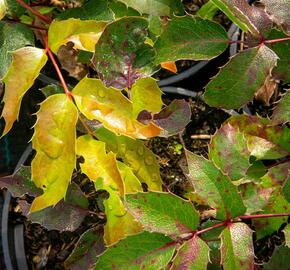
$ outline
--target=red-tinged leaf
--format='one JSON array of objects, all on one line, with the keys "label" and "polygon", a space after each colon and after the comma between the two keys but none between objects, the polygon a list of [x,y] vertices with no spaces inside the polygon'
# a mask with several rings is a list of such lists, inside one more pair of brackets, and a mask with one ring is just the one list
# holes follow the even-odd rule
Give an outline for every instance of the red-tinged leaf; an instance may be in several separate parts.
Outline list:
[{"label": "red-tinged leaf", "polygon": [[253,99],[254,94],[264,85],[265,80],[277,63],[278,56],[270,49],[266,45],[251,48],[243,51],[237,54],[223,67],[215,78],[206,86],[205,99],[207,104],[214,107],[220,107],[230,109],[239,108],[246,104]]},{"label": "red-tinged leaf", "polygon": [[155,125],[157,124],[151,123],[145,125],[136,120],[133,116],[133,106],[131,101],[127,98],[118,90],[111,87],[107,89],[99,79],[91,79],[86,77],[81,80],[73,90],[74,98],[79,109],[89,120],[97,120],[103,123],[104,126],[115,133],[128,136],[134,138],[140,138],[144,139],[156,136],[160,134],[160,128]]},{"label": "red-tinged leaf", "polygon": [[74,249],[67,259],[65,260],[64,264],[67,269],[73,270],[77,270],[92,269],[95,265],[97,261],[99,256],[105,251],[105,245],[103,239],[103,227],[95,227],[88,230],[81,235],[80,238],[76,244]]},{"label": "red-tinged leaf", "polygon": [[34,128],[35,131],[32,140],[32,146],[36,151],[36,155],[32,162],[32,178],[36,186],[42,188],[44,192],[41,196],[36,198],[33,202],[30,211],[34,212],[55,204],[65,197],[66,191],[71,179],[72,174],[76,163],[75,153],[76,133],[76,124],[78,116],[77,110],[72,101],[64,94],[57,94],[49,97],[40,105],[40,109],[37,114],[37,121]]},{"label": "red-tinged leaf", "polygon": [[162,181],[160,175],[160,170],[157,158],[152,151],[145,146],[144,142],[140,140],[136,140],[129,138],[125,136],[118,136],[115,134],[104,128],[100,128],[95,131],[95,133],[98,139],[106,143],[106,150],[116,153],[117,157],[122,159],[124,163],[128,165],[133,171],[140,181],[146,183],[149,190],[156,191],[162,191]]},{"label": "red-tinged leaf", "polygon": [[89,213],[88,206],[88,201],[86,197],[79,188],[76,184],[71,184],[68,189],[65,200],[60,202],[54,207],[49,207],[39,211],[32,213],[29,212],[30,204],[23,200],[19,200],[19,205],[22,210],[23,215],[24,215],[30,220],[35,223],[38,223],[50,230],[69,231],[73,231],[77,229],[80,225],[85,217]]},{"label": "red-tinged leaf", "polygon": [[129,211],[134,217],[138,221],[143,225],[145,230],[152,232],[158,232],[176,238],[183,234],[189,233],[196,229],[199,224],[199,215],[190,202],[168,193],[154,192],[148,192],[144,193],[126,194],[126,206]]},{"label": "red-tinged leaf", "polygon": [[164,137],[168,137],[176,134],[184,130],[187,124],[190,122],[191,118],[191,109],[189,103],[184,100],[174,100],[171,104],[167,106],[160,112],[159,113],[154,115],[153,118],[154,122],[160,127],[162,128],[161,134],[158,136]]},{"label": "red-tinged leaf", "polygon": [[240,130],[235,128],[229,124],[225,124],[220,128],[212,138],[209,148],[209,156],[212,161],[222,170],[224,174],[228,175],[232,180],[237,180],[245,176],[247,171],[250,166],[249,160],[250,154],[247,145],[247,141],[243,134]]},{"label": "red-tinged leaf", "polygon": [[3,81],[5,85],[5,91],[3,101],[5,104],[2,113],[1,117],[3,117],[5,121],[5,128],[2,135],[3,136],[8,133],[11,128],[13,124],[18,118],[21,102],[24,95],[29,89],[33,84],[47,60],[45,50],[33,47],[25,47],[12,52],[12,62],[7,73],[4,78]]},{"label": "red-tinged leaf", "polygon": [[155,53],[152,47],[144,42],[148,34],[148,21],[141,17],[125,17],[111,23],[106,27],[99,40],[96,46],[95,57],[95,66],[100,78],[104,82],[107,87],[111,86],[120,89],[128,88],[130,89],[136,80],[143,77],[148,77],[155,72],[155,68],[152,64]]},{"label": "red-tinged leaf", "polygon": [[225,228],[220,236],[221,240],[221,257],[222,257],[221,261],[224,270],[254,270],[254,250],[252,236],[253,231],[244,223],[232,223]]},{"label": "red-tinged leaf", "polygon": [[177,73],[177,69],[176,65],[174,61],[170,61],[168,62],[164,62],[160,63],[160,64],[162,68],[172,72],[175,73]]},{"label": "red-tinged leaf", "polygon": [[154,45],[156,52],[155,64],[157,64],[185,59],[198,60],[209,60],[221,54],[228,46],[228,38],[225,30],[219,25],[213,22],[201,19],[201,18],[189,16],[184,16],[182,17],[173,17],[168,23],[164,31],[160,36]]},{"label": "red-tinged leaf", "polygon": [[260,101],[264,103],[265,105],[270,106],[270,100],[273,95],[278,89],[278,84],[276,80],[271,76],[273,75],[268,75],[265,81],[263,86],[255,93],[255,99]]},{"label": "red-tinged leaf", "polygon": [[272,122],[276,124],[283,124],[287,122],[290,122],[290,111],[289,107],[290,101],[290,91],[288,90],[281,98],[275,108],[272,115]]},{"label": "red-tinged leaf", "polygon": [[217,219],[225,220],[225,219],[238,216],[244,213],[246,209],[238,192],[235,186],[231,182],[231,180],[218,169],[214,165],[213,163],[206,159],[202,157],[196,155],[188,151],[186,151],[187,160],[188,164],[188,169],[189,173],[187,175],[196,192],[207,204],[218,211],[216,215]]},{"label": "red-tinged leaf", "polygon": [[96,190],[103,189],[107,191],[110,195],[108,199],[104,201],[105,211],[107,218],[107,222],[104,228],[104,238],[107,245],[112,245],[125,237],[140,232],[142,229],[141,225],[135,221],[133,217],[127,212],[122,201],[125,194],[125,186],[117,165],[116,156],[112,152],[106,153],[105,148],[105,143],[100,141],[95,140],[89,135],[85,135],[77,138],[77,154],[84,158],[84,163],[80,164],[81,169],[95,184]]},{"label": "red-tinged leaf", "polygon": [[207,269],[207,265],[209,261],[209,250],[210,250],[207,244],[202,240],[198,237],[193,237],[193,238],[185,242],[178,251],[173,263],[171,270],[203,270]]},{"label": "red-tinged leaf", "polygon": [[100,258],[96,265],[95,270],[131,270],[146,269],[155,270],[164,269],[169,262],[173,255],[176,247],[176,243],[169,238],[161,234],[155,233],[144,232],[137,235],[130,236],[122,240],[118,243],[108,248]]},{"label": "red-tinged leaf", "polygon": [[41,189],[37,188],[31,179],[31,167],[21,166],[18,171],[13,174],[13,175],[2,177],[0,179],[0,188],[6,188],[11,192],[12,196],[17,197],[21,197],[26,194],[28,194],[31,196],[39,196],[41,193]]},{"label": "red-tinged leaf", "polygon": [[290,251],[289,247],[287,247],[282,245],[280,246],[276,246],[274,251],[270,259],[270,261],[264,264],[263,265],[263,269],[268,270],[288,270],[289,268],[289,263]]}]

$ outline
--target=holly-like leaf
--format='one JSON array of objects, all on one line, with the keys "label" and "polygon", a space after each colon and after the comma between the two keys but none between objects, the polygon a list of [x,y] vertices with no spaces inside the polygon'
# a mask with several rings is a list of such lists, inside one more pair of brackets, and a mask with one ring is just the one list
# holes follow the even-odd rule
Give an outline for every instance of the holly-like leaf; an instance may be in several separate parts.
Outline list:
[{"label": "holly-like leaf", "polygon": [[111,23],[106,27],[99,40],[96,46],[95,57],[95,66],[100,78],[104,82],[107,87],[112,86],[119,89],[129,88],[130,89],[136,80],[143,77],[148,77],[156,70],[152,63],[155,53],[152,47],[144,42],[148,34],[148,22],[145,18],[137,17],[125,17]]},{"label": "holly-like leaf", "polygon": [[242,132],[237,129],[233,128],[230,124],[224,124],[216,133],[212,138],[209,149],[209,156],[212,161],[222,170],[224,174],[228,175],[232,180],[237,180],[245,176],[247,171],[250,166],[249,159],[250,153],[247,147],[247,141],[244,136]]},{"label": "holly-like leaf", "polygon": [[214,164],[208,160],[204,158],[194,154],[188,151],[186,151],[187,160],[188,164],[188,173],[187,175],[191,183],[194,187],[196,193],[209,205],[217,210],[217,219],[225,220],[230,217],[235,217],[240,215],[244,213],[246,209],[238,192],[235,186],[232,184],[230,179],[214,166]]},{"label": "holly-like leaf", "polygon": [[220,9],[212,2],[214,1],[209,0],[208,2],[202,5],[200,9],[196,12],[196,16],[198,16],[204,19],[212,20],[218,11]]},{"label": "holly-like leaf", "polygon": [[74,249],[64,263],[64,264],[67,269],[76,270],[92,269],[95,265],[98,259],[98,256],[105,251],[105,245],[103,239],[103,227],[95,227],[88,230],[81,235],[80,238],[76,244]]},{"label": "holly-like leaf", "polygon": [[263,265],[263,269],[268,270],[285,270],[289,269],[289,263],[290,251],[289,247],[287,247],[282,245],[280,246],[276,246],[274,251],[271,257],[269,262],[268,262]]},{"label": "holly-like leaf", "polygon": [[126,210],[121,199],[124,198],[125,190],[124,183],[118,169],[117,165],[116,156],[112,152],[106,153],[105,148],[105,143],[100,141],[94,140],[90,135],[85,135],[77,138],[77,154],[83,157],[85,161],[80,164],[81,169],[95,184],[96,190],[103,189],[108,191],[110,195],[108,199],[104,201],[105,211],[107,218],[107,222],[104,228],[104,238],[107,245],[110,245],[129,235],[131,235],[139,232],[143,229]]},{"label": "holly-like leaf", "polygon": [[136,10],[130,7],[129,7],[125,4],[118,1],[116,2],[112,1],[109,3],[109,7],[113,12],[115,16],[115,20],[116,19],[124,17],[135,16],[140,16],[140,13]]},{"label": "holly-like leaf", "polygon": [[[6,2],[7,10],[7,15],[8,15],[13,18],[19,18],[26,12],[26,8],[21,5],[15,0],[3,0]],[[27,5],[29,2],[29,0],[23,0],[23,3],[24,1]]]},{"label": "holly-like leaf", "polygon": [[209,252],[210,250],[207,244],[202,240],[198,237],[194,237],[184,243],[178,251],[173,263],[171,270],[202,270],[207,269],[207,265],[209,261]]},{"label": "holly-like leaf", "polygon": [[99,79],[91,79],[86,77],[80,81],[73,90],[74,98],[79,109],[89,120],[97,120],[103,123],[104,126],[115,133],[128,136],[135,138],[140,138],[144,139],[156,136],[160,134],[160,128],[153,123],[145,125],[136,120],[133,116],[133,106],[131,101],[127,98],[118,90],[111,87],[107,89]]},{"label": "holly-like leaf", "polygon": [[2,113],[1,117],[3,117],[5,121],[5,128],[2,135],[3,136],[9,132],[12,127],[14,122],[18,119],[18,115],[20,110],[21,102],[24,95],[29,89],[33,84],[35,80],[38,76],[40,71],[47,61],[47,57],[45,51],[41,49],[33,47],[25,47],[12,52],[12,62],[10,67],[8,71],[3,80],[5,87],[5,91],[4,95],[3,100],[5,104]]},{"label": "holly-like leaf", "polygon": [[176,245],[171,239],[161,234],[155,233],[144,232],[137,235],[131,236],[128,237],[113,246],[109,247],[100,258],[96,265],[95,270],[109,270],[113,269],[120,270],[129,270],[148,269],[153,270],[164,269],[169,262],[174,252]]},{"label": "holly-like leaf", "polygon": [[131,97],[133,109],[133,118],[137,118],[138,114],[143,110],[147,110],[152,113],[157,113],[161,110],[163,103],[161,97],[162,93],[155,79],[151,78],[143,78],[137,81],[136,81],[132,88],[130,92],[131,93]]},{"label": "holly-like leaf", "polygon": [[128,6],[133,8],[137,10],[141,13],[143,14],[147,14],[155,16],[169,16],[173,14],[178,15],[183,15],[184,11],[183,10],[183,6],[180,0],[121,0],[119,1],[124,3]]},{"label": "holly-like leaf", "polygon": [[130,213],[144,226],[145,230],[162,233],[175,238],[183,234],[189,233],[196,229],[199,224],[199,215],[190,202],[168,193],[154,192],[148,192],[144,193],[126,194],[126,206]]},{"label": "holly-like leaf", "polygon": [[7,7],[6,6],[5,0],[0,0],[0,20],[5,16]]},{"label": "holly-like leaf", "polygon": [[138,192],[142,190],[142,186],[140,181],[139,180],[135,175],[130,167],[123,163],[119,161],[118,160],[117,164],[120,174],[124,183],[125,189],[125,193],[131,193]]},{"label": "holly-like leaf", "polygon": [[290,247],[290,224],[287,224],[283,231],[285,238],[285,244],[289,249]]},{"label": "holly-like leaf", "polygon": [[43,189],[44,194],[34,200],[30,210],[32,212],[37,211],[49,206],[54,205],[64,197],[76,164],[75,153],[76,132],[75,128],[78,116],[77,110],[72,101],[64,94],[57,94],[49,97],[40,105],[40,109],[37,114],[37,121],[34,128],[35,131],[32,140],[32,146],[36,151],[36,155],[32,162],[32,178],[36,186]]},{"label": "holly-like leaf", "polygon": [[31,167],[23,166],[22,166],[12,175],[6,176],[0,178],[0,188],[7,188],[14,197],[21,197],[26,194],[28,194],[31,196],[37,196],[41,194],[41,189],[37,188],[31,179]]},{"label": "holly-like leaf", "polygon": [[276,64],[278,57],[273,51],[263,44],[262,46],[251,48],[243,51],[236,55],[223,67],[215,78],[206,86],[205,99],[207,104],[214,107],[219,107],[230,109],[239,108],[248,103],[253,97],[256,91],[262,87],[267,77]]},{"label": "holly-like leaf", "polygon": [[65,45],[66,43],[70,41],[74,43],[74,47],[78,49],[94,52],[95,48],[95,45],[99,39],[107,23],[102,21],[97,21],[91,20],[83,21],[79,19],[74,19],[73,18],[66,20],[62,21],[58,21],[54,20],[51,24],[49,28],[48,35],[48,40],[50,49],[56,54],[61,45]]},{"label": "holly-like leaf", "polygon": [[88,206],[88,201],[85,195],[76,184],[71,184],[68,189],[65,200],[60,202],[54,207],[48,207],[42,210],[32,213],[29,212],[30,204],[23,200],[19,200],[19,205],[22,210],[22,214],[34,223],[38,223],[45,227],[49,230],[70,231],[74,231],[79,227],[83,220],[85,216],[89,213]]},{"label": "holly-like leaf", "polygon": [[19,49],[25,46],[29,45],[34,46],[34,36],[32,30],[25,26],[21,24],[11,24],[0,22],[0,78],[1,81],[6,74],[12,61],[12,57],[10,53],[15,50]]},{"label": "holly-like leaf", "polygon": [[162,191],[162,181],[160,175],[160,171],[158,162],[156,157],[152,151],[145,146],[144,142],[140,140],[136,140],[129,138],[125,136],[118,136],[115,134],[104,128],[100,128],[95,131],[95,133],[98,139],[105,142],[107,150],[116,153],[117,157],[122,159],[124,163],[128,165],[133,171],[136,176],[143,182],[147,185],[149,190],[156,191]]},{"label": "holly-like leaf", "polygon": [[163,62],[175,61],[183,59],[200,60],[209,60],[221,54],[228,46],[228,39],[226,31],[219,25],[213,22],[201,19],[202,18],[194,18],[190,16],[186,16],[182,17],[176,17],[169,21],[164,31],[155,43],[154,47],[157,53],[155,63],[159,64]]},{"label": "holly-like leaf", "polygon": [[289,107],[290,101],[290,91],[287,91],[281,98],[275,108],[272,115],[272,122],[276,124],[280,124],[288,122],[290,122],[290,111]]},{"label": "holly-like leaf", "polygon": [[231,270],[233,269],[237,270],[254,269],[254,250],[252,236],[253,231],[244,223],[232,223],[225,228],[220,236],[221,240],[221,258],[222,256],[221,262],[223,266],[223,269],[227,270]]},{"label": "holly-like leaf", "polygon": [[90,0],[86,2],[80,7],[68,9],[61,13],[57,16],[57,19],[61,19],[61,20],[73,18],[84,20],[106,21],[110,21],[114,19],[114,15],[112,11],[108,6],[108,1],[106,0]]}]

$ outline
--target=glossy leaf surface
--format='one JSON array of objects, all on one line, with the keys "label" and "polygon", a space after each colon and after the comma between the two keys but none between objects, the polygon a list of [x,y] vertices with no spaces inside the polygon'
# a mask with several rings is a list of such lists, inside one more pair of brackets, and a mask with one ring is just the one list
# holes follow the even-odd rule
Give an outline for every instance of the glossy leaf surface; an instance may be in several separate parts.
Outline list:
[{"label": "glossy leaf surface", "polygon": [[67,20],[61,21],[56,21],[56,20],[52,22],[49,28],[48,35],[48,40],[50,48],[56,54],[61,45],[65,45],[66,43],[70,41],[74,43],[74,47],[78,49],[94,52],[95,48],[95,45],[99,39],[106,25],[106,22],[90,20],[84,21],[77,19],[72,18]]},{"label": "glossy leaf surface", "polygon": [[209,156],[212,161],[227,175],[233,180],[237,180],[241,178],[246,175],[247,169],[250,167],[249,158],[250,153],[247,147],[247,141],[244,136],[242,132],[237,129],[233,128],[230,124],[224,124],[216,133],[212,138],[209,149]]},{"label": "glossy leaf surface", "polygon": [[18,119],[18,115],[20,110],[21,102],[24,95],[29,89],[33,84],[47,60],[47,57],[45,51],[41,49],[33,47],[25,47],[12,52],[12,62],[7,73],[4,78],[3,81],[5,85],[5,91],[4,95],[3,100],[5,104],[2,113],[1,117],[3,117],[5,121],[5,128],[2,136],[8,133],[12,126],[14,122]]},{"label": "glossy leaf surface", "polygon": [[163,269],[167,265],[171,258],[174,252],[176,244],[169,238],[161,234],[145,232],[136,235],[128,237],[113,246],[108,248],[105,252],[100,258],[96,265],[95,270],[109,270],[113,269],[120,270],[130,270],[147,269],[154,270]]},{"label": "glossy leaf surface", "polygon": [[272,122],[276,123],[274,124],[279,124],[289,122],[290,120],[290,111],[289,107],[290,101],[290,91],[288,90],[281,98],[275,108],[272,115]]},{"label": "glossy leaf surface", "polygon": [[104,128],[101,128],[97,130],[96,129],[95,133],[98,139],[105,142],[107,150],[116,153],[117,157],[122,159],[124,163],[134,170],[133,171],[138,178],[148,186],[149,190],[156,191],[162,191],[162,181],[160,175],[160,171],[158,162],[156,157],[152,151],[146,147],[144,143],[140,140],[136,140],[129,138],[125,136],[118,136],[115,134]]},{"label": "glossy leaf surface", "polygon": [[202,240],[198,237],[193,237],[193,238],[185,242],[178,251],[173,263],[171,270],[202,270],[207,269],[207,265],[209,261],[209,252],[210,250],[207,244]]},{"label": "glossy leaf surface", "polygon": [[145,230],[152,232],[158,232],[176,238],[182,234],[189,233],[197,228],[199,224],[199,217],[198,213],[190,202],[180,198],[172,194],[157,192],[148,192],[144,193],[127,194],[126,199],[126,206],[129,211],[134,217],[137,220],[144,226]]},{"label": "glossy leaf surface", "polygon": [[216,218],[219,219],[224,220],[230,217],[238,216],[244,213],[246,209],[238,192],[235,186],[231,182],[231,180],[215,167],[213,163],[207,160],[188,151],[186,153],[189,173],[187,175],[191,183],[194,187],[196,193],[206,202],[213,208],[217,210]]},{"label": "glossy leaf surface", "polygon": [[218,24],[199,18],[194,18],[190,16],[186,16],[182,17],[176,17],[169,21],[164,31],[158,39],[154,46],[157,53],[155,63],[159,64],[163,62],[175,61],[183,59],[200,60],[209,60],[221,54],[228,46],[228,40],[226,31]]},{"label": "glossy leaf surface", "polygon": [[252,236],[253,231],[244,223],[232,223],[226,227],[223,231],[221,235],[221,253],[223,269],[228,270],[236,269],[237,270],[250,270],[254,269],[254,250]]},{"label": "glossy leaf surface", "polygon": [[152,65],[154,54],[153,48],[144,42],[148,34],[148,21],[141,17],[125,17],[111,23],[106,27],[99,40],[96,46],[95,57],[95,66],[99,76],[107,87],[112,86],[119,89],[131,88],[135,81],[140,78],[149,76],[153,73],[154,69]]},{"label": "glossy leaf surface", "polygon": [[267,76],[269,75],[276,64],[278,57],[273,51],[263,44],[262,46],[251,48],[243,51],[236,55],[224,66],[213,80],[206,86],[205,99],[207,104],[213,107],[220,107],[230,109],[239,108],[248,103],[253,97],[256,91],[263,86]]},{"label": "glossy leaf surface", "polygon": [[34,200],[31,207],[30,211],[34,212],[55,204],[61,200],[65,196],[67,188],[71,180],[71,177],[76,164],[75,153],[76,133],[75,128],[78,116],[76,108],[72,102],[65,94],[57,94],[49,97],[40,105],[40,109],[37,114],[37,121],[34,128],[35,131],[32,140],[32,146],[36,151],[36,155],[32,162],[32,178],[36,186],[43,189],[44,194]]},{"label": "glossy leaf surface", "polygon": [[133,106],[131,101],[127,98],[118,90],[112,87],[106,88],[100,80],[87,78],[82,79],[73,90],[74,98],[79,109],[89,120],[97,120],[103,123],[104,126],[115,133],[135,138],[148,138],[156,136],[160,134],[160,128],[152,123],[145,125],[137,121],[133,116]]}]

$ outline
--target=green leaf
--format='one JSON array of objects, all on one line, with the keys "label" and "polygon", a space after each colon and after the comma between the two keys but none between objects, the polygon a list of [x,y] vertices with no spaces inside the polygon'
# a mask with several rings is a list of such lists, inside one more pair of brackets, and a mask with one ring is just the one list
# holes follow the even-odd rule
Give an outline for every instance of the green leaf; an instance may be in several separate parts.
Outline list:
[{"label": "green leaf", "polygon": [[289,265],[290,249],[287,247],[282,245],[280,246],[276,246],[274,251],[270,259],[270,261],[264,264],[263,267],[264,270],[285,270],[289,269]]},{"label": "green leaf", "polygon": [[243,214],[246,209],[238,192],[235,186],[231,182],[231,180],[220,171],[208,160],[202,157],[196,155],[188,151],[186,151],[189,172],[187,176],[194,187],[196,193],[209,205],[217,210],[217,214],[216,215],[217,219],[225,220],[230,217],[235,217]]},{"label": "green leaf", "polygon": [[19,113],[22,99],[24,95],[34,83],[35,80],[38,76],[41,70],[46,63],[47,57],[45,51],[41,49],[33,47],[25,47],[12,52],[12,62],[3,80],[5,86],[5,90],[3,100],[5,104],[2,113],[1,117],[3,117],[5,121],[5,128],[2,135],[3,136],[9,132],[13,125],[13,124],[18,118]]},{"label": "green leaf", "polygon": [[61,200],[65,196],[67,188],[70,182],[73,171],[75,167],[76,160],[75,156],[76,128],[75,128],[78,116],[77,110],[72,101],[64,94],[57,94],[47,98],[44,102],[41,103],[40,108],[37,114],[37,121],[34,128],[34,135],[32,139],[32,146],[36,151],[36,155],[32,162],[32,178],[36,186],[43,189],[44,194],[34,200],[31,207],[30,211],[34,212],[55,204]]},{"label": "green leaf", "polygon": [[218,11],[219,9],[211,0],[204,4],[203,4],[201,8],[197,11],[196,15],[204,19],[212,20]]},{"label": "green leaf", "polygon": [[283,186],[282,190],[282,194],[289,204],[290,202],[290,179],[289,177]]},{"label": "green leaf", "polygon": [[157,113],[161,110],[163,103],[161,97],[162,93],[155,79],[151,78],[142,78],[144,79],[137,80],[133,86],[130,93],[131,93],[131,100],[133,104],[133,117],[137,118],[138,114],[143,110],[147,110],[152,113]]},{"label": "green leaf", "polygon": [[[7,9],[7,13],[10,17],[14,18],[18,18],[26,12],[26,8],[21,5],[15,0],[4,0],[6,3]],[[29,0],[23,0],[27,5],[29,2]]]},{"label": "green leaf", "polygon": [[173,14],[180,15],[184,14],[183,7],[183,6],[180,0],[118,0],[121,2],[125,3],[126,5],[131,7],[139,11],[140,13],[158,16],[169,16]]},{"label": "green leaf", "polygon": [[199,215],[190,202],[168,193],[154,192],[148,192],[144,193],[126,194],[126,206],[129,211],[134,217],[137,220],[142,224],[147,231],[161,233],[176,238],[183,234],[189,233],[196,229],[199,224]]},{"label": "green leaf", "polygon": [[18,202],[20,207],[22,210],[22,214],[34,223],[40,224],[49,230],[70,231],[75,231],[81,224],[84,220],[85,216],[89,214],[88,205],[88,200],[85,195],[76,184],[71,184],[68,189],[65,200],[60,202],[54,207],[48,207],[39,211],[32,213],[29,212],[30,205],[25,200],[21,200]]},{"label": "green leaf", "polygon": [[221,261],[224,270],[234,270],[232,269],[238,270],[253,269],[254,265],[254,250],[252,236],[253,231],[244,223],[232,223],[225,228],[220,236],[221,240],[221,257],[222,257]]},{"label": "green leaf", "polygon": [[290,247],[290,224],[287,224],[283,231],[285,238],[285,244],[289,249]]},{"label": "green leaf", "polygon": [[175,61],[183,59],[200,60],[209,60],[221,54],[228,46],[228,39],[226,31],[219,25],[213,22],[189,16],[185,16],[183,17],[176,17],[169,21],[164,31],[155,43],[154,47],[157,53],[155,63],[159,64],[163,62]]},{"label": "green leaf", "polygon": [[266,79],[276,64],[278,58],[276,54],[266,46],[262,45],[257,47],[251,48],[243,51],[234,56],[220,71],[216,77],[206,86],[205,99],[207,104],[213,107],[219,107],[230,109],[239,108],[251,101],[256,91],[257,91],[263,86]]},{"label": "green leaf", "polygon": [[123,95],[121,91],[111,87],[107,88],[103,85],[102,81],[85,77],[85,78],[80,81],[73,90],[74,99],[80,111],[90,120],[97,120],[103,123],[104,126],[110,130],[118,134],[129,136],[133,138],[140,138],[144,139],[156,136],[160,134],[160,128],[151,122],[146,125],[139,122],[133,116],[133,106],[131,101]]},{"label": "green leaf", "polygon": [[87,1],[80,7],[69,9],[61,13],[57,16],[57,19],[61,19],[61,20],[73,18],[84,20],[106,21],[110,21],[114,19],[114,15],[112,11],[108,6],[108,1],[106,0],[90,0],[88,1]]},{"label": "green leaf", "polygon": [[62,21],[58,21],[54,20],[50,25],[48,33],[48,40],[50,49],[55,53],[59,50],[60,46],[65,44],[70,41],[74,43],[74,47],[78,49],[90,51],[94,52],[95,48],[95,45],[99,39],[101,34],[105,28],[107,23],[102,21],[96,21],[92,20],[82,21],[79,19],[74,19],[73,18],[66,20]]},{"label": "green leaf", "polygon": [[174,270],[202,270],[207,269],[207,265],[209,261],[209,252],[210,250],[207,244],[198,237],[194,237],[184,243],[178,251],[175,258],[171,269]]},{"label": "green leaf", "polygon": [[124,183],[117,166],[116,156],[112,152],[106,153],[105,148],[105,143],[100,141],[95,140],[89,135],[85,135],[77,138],[77,154],[84,157],[85,162],[80,164],[81,169],[95,184],[96,190],[103,189],[107,190],[111,196],[104,202],[106,217],[107,215],[107,222],[105,226],[104,238],[107,245],[110,245],[129,235],[137,233],[142,229],[141,227],[126,210],[121,199],[125,196],[125,188]]},{"label": "green leaf", "polygon": [[289,107],[290,101],[290,91],[288,90],[281,98],[278,103],[274,110],[271,119],[272,117],[272,122],[276,124],[283,124],[287,122],[290,122],[290,111]]},{"label": "green leaf", "polygon": [[80,238],[76,244],[74,249],[67,259],[64,261],[65,268],[72,270],[77,270],[92,269],[95,265],[98,259],[98,256],[105,251],[105,247],[103,239],[103,227],[99,226],[100,227],[95,227],[88,230],[81,235]]},{"label": "green leaf", "polygon": [[109,7],[113,12],[115,16],[116,19],[124,17],[135,16],[140,16],[140,13],[136,10],[125,5],[125,4],[118,1],[115,2],[113,1],[109,3]]},{"label": "green leaf", "polygon": [[155,233],[143,232],[143,233],[136,235],[128,237],[115,245],[108,248],[100,258],[96,265],[95,270],[109,270],[113,269],[120,270],[132,270],[145,269],[156,270],[165,268],[168,263],[173,255],[175,249],[176,243],[169,238],[161,234]]},{"label": "green leaf", "polygon": [[48,85],[40,89],[45,96],[48,97],[55,94],[60,94],[64,92],[62,91],[64,91],[62,86],[54,84],[49,84],[51,85]]},{"label": "green leaf", "polygon": [[5,1],[6,0],[0,0],[0,21],[3,17],[4,19],[4,17],[6,13],[7,7]]},{"label": "green leaf", "polygon": [[209,148],[209,157],[216,165],[220,169],[233,180],[237,180],[245,176],[247,171],[250,166],[249,159],[250,153],[247,146],[247,141],[242,132],[236,129],[229,124],[225,124],[220,128],[212,138]]},{"label": "green leaf", "polygon": [[21,48],[28,45],[34,45],[34,36],[32,30],[25,26],[21,24],[11,24],[0,22],[0,79],[1,81],[6,74],[12,61],[12,57],[10,54],[10,52]]},{"label": "green leaf", "polygon": [[96,46],[95,57],[95,66],[100,78],[103,80],[107,87],[112,86],[119,89],[131,88],[135,81],[140,78],[149,76],[154,73],[155,69],[152,64],[154,55],[155,53],[152,47],[144,43],[148,34],[148,22],[145,18],[139,17],[124,17],[109,24],[105,29]]},{"label": "green leaf", "polygon": [[104,128],[100,128],[95,131],[95,133],[98,139],[105,142],[107,150],[116,153],[117,157],[122,159],[124,163],[128,165],[133,171],[138,178],[147,185],[149,190],[156,191],[162,191],[162,181],[160,175],[160,171],[158,162],[156,157],[152,151],[145,146],[144,142],[140,140],[136,140],[123,136],[118,136],[115,134]]}]

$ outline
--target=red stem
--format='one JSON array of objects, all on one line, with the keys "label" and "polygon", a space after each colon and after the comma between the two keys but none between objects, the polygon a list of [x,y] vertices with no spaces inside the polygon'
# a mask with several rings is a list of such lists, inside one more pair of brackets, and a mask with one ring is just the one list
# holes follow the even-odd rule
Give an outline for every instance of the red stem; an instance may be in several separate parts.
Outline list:
[{"label": "red stem", "polygon": [[290,216],[290,213],[279,213],[277,214],[263,214],[251,215],[239,216],[239,218],[244,219],[260,218],[278,217],[289,216]]},{"label": "red stem", "polygon": [[288,38],[284,38],[269,40],[265,40],[264,43],[267,44],[275,43],[280,42],[286,41],[290,40],[290,37],[286,37]]},{"label": "red stem", "polygon": [[20,5],[24,7],[40,19],[48,24],[50,24],[52,20],[48,17],[43,15],[39,12],[36,10],[32,8],[22,0],[16,0]]},{"label": "red stem", "polygon": [[194,235],[196,236],[209,231],[215,228],[222,227],[222,226],[226,226],[229,222],[230,221],[224,221],[218,224],[216,224],[207,228],[197,231]]}]

